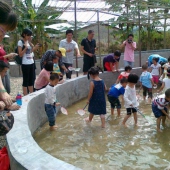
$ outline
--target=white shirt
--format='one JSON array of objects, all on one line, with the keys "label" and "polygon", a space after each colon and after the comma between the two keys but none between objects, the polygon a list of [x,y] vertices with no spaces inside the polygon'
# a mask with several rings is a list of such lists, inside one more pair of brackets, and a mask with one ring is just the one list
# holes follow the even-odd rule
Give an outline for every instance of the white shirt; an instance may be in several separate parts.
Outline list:
[{"label": "white shirt", "polygon": [[[132,88],[127,85],[125,89],[124,98],[124,104],[125,108],[127,108],[138,107],[139,105],[139,104],[137,101],[135,85],[134,88]],[[130,106],[131,105],[133,106]]]},{"label": "white shirt", "polygon": [[[29,65],[34,63],[32,51],[32,48],[28,42],[28,46],[27,44],[28,47],[22,58],[22,64]],[[18,47],[19,45],[22,49],[23,46],[23,43],[20,39],[18,42]]]},{"label": "white shirt", "polygon": [[152,68],[151,74],[154,75],[159,75],[159,69],[161,66],[158,62],[157,65],[152,64],[150,67]]},{"label": "white shirt", "polygon": [[163,81],[165,84],[164,90],[166,91],[166,90],[170,88],[170,78],[164,78]]},{"label": "white shirt", "polygon": [[49,84],[48,84],[45,89],[45,104],[49,104],[54,105],[54,104],[56,101],[56,85],[55,87]]},{"label": "white shirt", "polygon": [[67,42],[67,41],[68,40],[64,39],[60,41],[59,48],[65,48],[66,50],[66,51],[70,49],[72,50],[70,52],[66,52],[66,57],[62,57],[63,64],[64,63],[73,64],[73,60],[75,56],[74,55],[74,50],[79,48],[78,47],[78,46],[76,42],[72,40],[71,42]]}]

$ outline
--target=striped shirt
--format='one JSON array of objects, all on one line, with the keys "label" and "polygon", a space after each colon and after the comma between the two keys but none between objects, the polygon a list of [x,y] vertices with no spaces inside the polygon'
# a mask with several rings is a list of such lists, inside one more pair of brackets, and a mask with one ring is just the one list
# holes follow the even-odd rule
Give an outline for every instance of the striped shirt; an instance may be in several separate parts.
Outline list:
[{"label": "striped shirt", "polygon": [[153,100],[153,104],[156,105],[157,105],[158,109],[163,110],[165,106],[166,107],[169,103],[169,101],[168,101],[164,98],[156,98],[154,99]]}]

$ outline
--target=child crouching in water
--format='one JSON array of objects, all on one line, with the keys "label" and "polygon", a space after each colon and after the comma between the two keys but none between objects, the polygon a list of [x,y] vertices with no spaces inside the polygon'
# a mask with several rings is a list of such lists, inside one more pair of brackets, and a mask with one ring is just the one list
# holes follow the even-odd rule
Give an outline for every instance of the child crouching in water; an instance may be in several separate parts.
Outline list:
[{"label": "child crouching in water", "polygon": [[154,114],[157,119],[157,130],[158,132],[162,132],[161,128],[160,130],[160,124],[162,119],[162,125],[165,126],[166,115],[167,116],[169,120],[170,118],[168,108],[168,106],[170,102],[170,89],[167,89],[165,92],[165,97],[157,97],[153,100],[152,105],[152,110]]},{"label": "child crouching in water", "polygon": [[46,86],[45,91],[45,109],[49,122],[50,130],[53,130],[57,128],[56,124],[55,126],[56,112],[56,106],[59,106],[60,104],[61,103],[56,103],[56,90],[55,86],[58,84],[59,78],[58,74],[56,73],[52,73],[50,76],[50,81],[48,85]]},{"label": "child crouching in water", "polygon": [[138,107],[139,103],[137,101],[136,92],[135,85],[137,84],[139,77],[135,74],[130,74],[128,77],[128,83],[125,89],[124,98],[124,103],[127,113],[127,114],[124,119],[122,123],[125,127],[127,125],[125,124],[127,120],[128,120],[132,113],[133,113],[135,124],[136,126],[137,124],[137,111],[136,107]]},{"label": "child crouching in water", "polygon": [[[97,67],[93,67],[89,69],[88,73],[88,77],[89,79],[91,76],[92,81],[90,83],[90,87],[88,96],[88,100],[87,103],[89,104],[88,111],[90,112],[89,117],[85,118],[86,122],[91,122],[93,118],[94,115],[100,115],[102,125],[102,128],[105,128],[105,120],[106,108],[105,91],[106,87],[103,80],[99,78],[99,70],[101,70]],[[90,77],[89,76],[90,74]]]},{"label": "child crouching in water", "polygon": [[122,95],[124,95],[126,84],[127,86],[127,79],[125,78],[123,78],[121,79],[119,84],[114,84],[110,89],[107,96],[108,96],[108,99],[111,105],[111,115],[115,114],[114,113],[114,109],[116,106],[117,110],[117,114],[119,114],[116,116],[120,117],[120,113],[121,105],[119,100],[119,96]]}]

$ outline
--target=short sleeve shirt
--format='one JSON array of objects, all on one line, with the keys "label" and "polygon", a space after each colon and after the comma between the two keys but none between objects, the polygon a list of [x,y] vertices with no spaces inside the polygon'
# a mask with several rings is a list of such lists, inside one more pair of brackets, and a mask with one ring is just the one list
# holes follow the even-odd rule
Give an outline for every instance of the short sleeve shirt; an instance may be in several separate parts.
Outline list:
[{"label": "short sleeve shirt", "polygon": [[104,63],[108,62],[115,63],[116,61],[119,62],[120,58],[119,59],[115,59],[114,56],[114,54],[109,54],[108,56],[104,57],[103,61]]},{"label": "short sleeve shirt", "polygon": [[[134,50],[132,48],[131,44],[130,44],[125,41],[122,43],[125,44],[124,58],[124,60],[131,62],[134,62]],[[136,47],[136,42],[134,42],[132,43],[133,47],[137,48]]]},{"label": "short sleeve shirt", "polygon": [[124,72],[122,72],[118,77],[119,80],[123,79],[121,78],[126,78],[127,79],[130,73]]},{"label": "short sleeve shirt", "polygon": [[[32,52],[32,48],[29,44],[28,42],[28,47],[22,58],[22,64],[27,65],[33,64],[34,62]],[[24,44],[23,43],[20,39],[18,42],[18,46],[22,48]]]},{"label": "short sleeve shirt", "polygon": [[159,73],[159,69],[161,66],[161,65],[157,63],[157,65],[152,64],[151,66],[152,70],[151,74],[153,75],[157,75],[158,77]]},{"label": "short sleeve shirt", "polygon": [[74,50],[79,48],[78,47],[78,46],[76,42],[72,40],[71,42],[67,42],[67,40],[65,39],[60,41],[59,48],[65,48],[67,50],[71,49],[71,51],[70,52],[66,52],[66,56],[62,58],[62,60],[64,63],[73,64],[74,54]]},{"label": "short sleeve shirt", "polygon": [[152,88],[152,83],[151,82],[152,76],[150,72],[144,71],[146,72],[142,72],[142,73],[139,80],[142,84],[144,86],[148,88]]},{"label": "short sleeve shirt", "polygon": [[[81,46],[83,46],[85,51],[89,53],[95,54],[96,42],[93,38],[90,42],[87,38],[84,38],[81,43]],[[90,57],[86,54],[84,54],[84,57]]]},{"label": "short sleeve shirt", "polygon": [[163,81],[165,84],[165,90],[169,89],[170,87],[170,79],[168,78],[164,78]]},{"label": "short sleeve shirt", "polygon": [[113,97],[118,98],[119,96],[124,94],[125,90],[125,88],[120,84],[115,84],[117,85],[113,85],[108,93],[108,95]]}]

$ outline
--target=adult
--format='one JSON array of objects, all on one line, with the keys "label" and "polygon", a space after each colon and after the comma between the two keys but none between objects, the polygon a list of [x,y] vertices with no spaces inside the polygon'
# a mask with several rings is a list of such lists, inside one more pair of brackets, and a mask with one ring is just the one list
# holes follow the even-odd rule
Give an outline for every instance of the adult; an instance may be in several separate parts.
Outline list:
[{"label": "adult", "polygon": [[95,51],[96,49],[96,42],[94,38],[93,40],[94,36],[94,32],[93,30],[89,30],[88,33],[88,34],[87,38],[84,38],[81,43],[81,51],[82,51],[84,55],[83,62],[83,70],[85,76],[87,74],[89,69],[95,65],[96,61]]},{"label": "adult", "polygon": [[[4,51],[4,47],[1,43],[0,48],[0,61],[4,61],[8,66],[9,64],[9,60],[16,56],[18,54],[14,53],[6,54],[5,49]],[[9,69],[6,74],[2,79],[3,84],[5,89],[6,89],[7,93],[10,94],[10,82]]]},{"label": "adult", "polygon": [[[74,66],[73,65],[74,53],[76,56],[76,57],[80,56],[80,54],[78,46],[76,42],[74,41],[73,40],[73,30],[70,30],[70,29],[66,31],[66,39],[61,40],[59,46],[59,48],[65,48],[66,50],[66,56],[62,58],[62,61],[67,69],[70,67]],[[71,79],[72,71],[70,71],[66,73],[66,77],[67,79]]]},{"label": "adult", "polygon": [[33,90],[34,80],[34,74],[35,70],[34,66],[34,61],[33,57],[32,52],[36,51],[39,47],[38,43],[34,48],[29,42],[32,35],[32,31],[30,29],[26,28],[27,29],[24,29],[21,35],[23,39],[18,41],[18,52],[20,57],[22,57],[22,65],[21,65],[23,77],[23,85],[22,83],[23,89],[23,95],[27,95],[29,89],[29,93],[31,93],[35,90]]},{"label": "adult", "polygon": [[121,54],[122,53],[118,50],[116,51],[112,54],[110,54],[104,57],[103,61],[103,65],[104,71],[113,71],[111,72],[119,71],[119,62]]},{"label": "adult", "polygon": [[[17,24],[17,18],[16,14],[13,13],[11,8],[4,2],[0,1],[0,17],[1,15],[0,20],[0,42],[2,41],[7,31],[12,31],[16,28]],[[6,91],[4,88],[1,78],[0,79],[0,99],[4,101],[7,106],[13,105],[12,104],[12,100],[10,96]]]},{"label": "adult", "polygon": [[64,49],[66,48],[59,48],[59,50],[47,50],[43,55],[40,62],[41,69],[43,69],[45,64],[49,61],[52,61],[54,56],[58,56],[59,58],[59,66],[62,73],[63,73],[65,72],[63,71],[68,72],[67,68],[65,66],[62,61],[62,56],[65,57],[66,50]]},{"label": "adult", "polygon": [[149,67],[153,64],[152,60],[154,59],[152,58],[157,58],[158,59],[158,63],[162,65],[164,65],[161,63],[165,63],[164,64],[168,62],[167,58],[163,57],[158,54],[153,54],[149,56],[148,59],[148,67]]},{"label": "adult", "polygon": [[125,47],[124,54],[124,67],[130,65],[128,66],[134,67],[134,51],[136,48],[136,42],[133,41],[134,36],[133,34],[129,34],[128,37],[128,39],[123,42],[122,47]]}]

